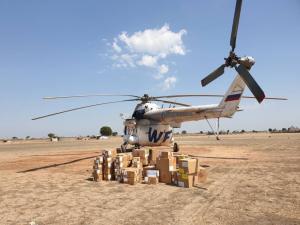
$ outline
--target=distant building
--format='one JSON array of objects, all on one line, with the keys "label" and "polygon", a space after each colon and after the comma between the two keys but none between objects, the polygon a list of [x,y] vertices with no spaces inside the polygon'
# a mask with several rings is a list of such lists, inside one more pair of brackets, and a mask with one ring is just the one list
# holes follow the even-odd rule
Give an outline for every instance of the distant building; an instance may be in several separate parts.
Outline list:
[{"label": "distant building", "polygon": [[292,126],[288,128],[288,132],[300,132],[300,128],[293,126]]}]

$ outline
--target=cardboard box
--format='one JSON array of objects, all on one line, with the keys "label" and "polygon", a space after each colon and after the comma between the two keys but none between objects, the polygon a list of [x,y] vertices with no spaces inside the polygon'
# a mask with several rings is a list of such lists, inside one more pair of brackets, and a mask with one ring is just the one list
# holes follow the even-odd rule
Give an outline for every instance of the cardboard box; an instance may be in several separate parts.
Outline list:
[{"label": "cardboard box", "polygon": [[99,182],[99,181],[103,180],[103,178],[102,171],[98,169],[94,169],[96,170],[93,170],[92,176],[94,181]]},{"label": "cardboard box", "polygon": [[137,168],[142,169],[142,164],[140,160],[140,157],[133,157],[132,162],[132,167],[133,167]]},{"label": "cardboard box", "polygon": [[149,164],[149,149],[145,148],[141,149],[134,149],[132,152],[133,157],[140,157],[140,159],[141,163],[145,166]]},{"label": "cardboard box", "polygon": [[155,170],[155,166],[145,166],[144,168],[143,166],[143,170],[142,173],[143,177],[147,176],[146,172],[147,174],[147,170]]},{"label": "cardboard box", "polygon": [[171,184],[172,182],[172,176],[170,171],[163,171],[161,172],[160,170],[159,175],[159,182],[165,183],[167,184]]},{"label": "cardboard box", "polygon": [[95,164],[102,164],[103,162],[103,156],[100,156],[96,157],[96,159],[94,161]]},{"label": "cardboard box", "polygon": [[176,171],[171,171],[171,183],[177,186],[178,184],[178,175],[177,177],[178,172]]},{"label": "cardboard box", "polygon": [[171,158],[157,158],[156,163],[156,168],[159,169],[159,170],[164,172],[169,171],[175,171],[176,169],[176,161],[174,157],[169,157]]},{"label": "cardboard box", "polygon": [[145,183],[149,184],[153,184],[154,185],[158,184],[158,177],[145,177]]},{"label": "cardboard box", "polygon": [[109,150],[103,150],[103,156],[107,158],[108,157],[110,157],[115,158],[117,154],[117,150],[116,149],[113,149]]},{"label": "cardboard box", "polygon": [[117,153],[116,159],[116,163],[118,164],[122,164],[122,168],[123,166],[124,168],[129,166],[131,162],[132,158],[132,154],[130,153],[119,153],[118,155]]},{"label": "cardboard box", "polygon": [[186,158],[184,159],[180,159],[179,162],[179,173],[190,174],[194,174],[198,171],[196,171],[197,165],[197,159],[191,158]]},{"label": "cardboard box", "polygon": [[149,177],[159,177],[159,170],[147,170],[146,172],[146,176]]},{"label": "cardboard box", "polygon": [[141,176],[140,176],[141,174],[139,168],[124,168],[126,169],[122,169],[122,182],[125,183],[133,185],[141,181]]},{"label": "cardboard box", "polygon": [[183,154],[177,154],[175,155],[174,153],[174,155],[176,162],[176,166],[177,170],[179,167],[179,160],[183,159],[188,158],[188,156]]},{"label": "cardboard box", "polygon": [[161,151],[159,156],[161,157],[159,158],[170,158],[172,155],[170,151]]},{"label": "cardboard box", "polygon": [[156,160],[158,156],[159,158],[159,154],[161,150],[162,149],[157,148],[153,148],[149,149],[149,164],[152,165],[156,165]]},{"label": "cardboard box", "polygon": [[202,183],[206,182],[208,174],[205,168],[200,166],[199,165],[197,174],[196,179],[197,177],[196,182],[201,183]]},{"label": "cardboard box", "polygon": [[194,186],[194,175],[182,174],[178,173],[177,176],[178,174],[178,186],[181,187],[190,188]]}]

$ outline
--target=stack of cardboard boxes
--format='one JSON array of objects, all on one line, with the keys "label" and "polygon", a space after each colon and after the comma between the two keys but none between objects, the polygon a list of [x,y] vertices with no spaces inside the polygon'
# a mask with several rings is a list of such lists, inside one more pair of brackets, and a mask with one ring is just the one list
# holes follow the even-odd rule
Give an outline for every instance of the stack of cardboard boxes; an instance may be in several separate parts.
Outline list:
[{"label": "stack of cardboard boxes", "polygon": [[101,156],[97,157],[96,157],[95,161],[94,159],[93,170],[93,174],[92,172],[93,180],[97,182],[98,182],[102,180],[103,180],[103,173],[102,169],[103,161],[103,157]]},{"label": "stack of cardboard boxes", "polygon": [[103,153],[103,180],[110,181],[115,179],[114,166],[114,160],[116,155],[116,151],[112,150],[104,150]]},{"label": "stack of cardboard boxes", "polygon": [[126,168],[130,165],[132,158],[132,154],[130,153],[120,153],[118,154],[117,154],[115,159],[114,162],[114,167],[115,179],[120,182],[121,182],[122,178],[122,169]]},{"label": "stack of cardboard boxes", "polygon": [[122,178],[121,182],[132,185],[134,185],[140,182],[141,182],[141,173],[139,168],[133,167],[123,168],[121,174],[122,174]]},{"label": "stack of cardboard boxes", "polygon": [[[132,185],[143,182],[149,184],[156,184],[159,182],[176,185],[182,187],[190,188],[196,183],[205,181],[207,176],[206,169],[198,165],[198,160],[194,158],[191,158],[185,155],[174,154],[173,152],[165,151],[156,151],[144,149],[136,149],[131,152],[117,154],[116,151],[104,150],[102,156],[97,157],[93,166],[93,177],[95,181],[107,180],[106,181],[114,180]],[[152,157],[157,156],[155,160]]]},{"label": "stack of cardboard boxes", "polygon": [[179,160],[179,166],[177,176],[177,185],[180,187],[184,187],[189,188],[193,186],[194,184],[195,177],[197,174],[197,166],[198,160],[193,158],[185,158]]},{"label": "stack of cardboard boxes", "polygon": [[176,172],[176,160],[172,153],[167,151],[162,151],[159,156],[156,161],[156,167],[159,171],[159,182],[165,183],[168,184],[172,184],[172,176],[173,178]]}]

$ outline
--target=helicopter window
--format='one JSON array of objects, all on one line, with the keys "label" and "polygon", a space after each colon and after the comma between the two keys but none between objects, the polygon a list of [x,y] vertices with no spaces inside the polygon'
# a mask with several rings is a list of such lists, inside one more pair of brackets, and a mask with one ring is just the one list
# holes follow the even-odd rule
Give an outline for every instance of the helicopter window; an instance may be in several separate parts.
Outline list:
[{"label": "helicopter window", "polygon": [[134,118],[138,119],[142,119],[145,112],[145,109],[141,109],[143,110],[138,110],[134,111],[133,116]]}]

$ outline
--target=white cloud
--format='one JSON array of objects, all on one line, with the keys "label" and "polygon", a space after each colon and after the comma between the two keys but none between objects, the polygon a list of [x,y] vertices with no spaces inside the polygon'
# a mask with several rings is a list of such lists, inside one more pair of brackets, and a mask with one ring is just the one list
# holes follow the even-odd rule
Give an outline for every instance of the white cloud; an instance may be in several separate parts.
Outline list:
[{"label": "white cloud", "polygon": [[[156,72],[153,75],[154,79],[163,79],[170,70],[168,63],[168,56],[173,55],[185,55],[186,51],[182,37],[187,33],[185,29],[175,32],[170,29],[169,25],[166,24],[160,28],[148,29],[135,32],[131,35],[126,32],[123,32],[113,39],[112,44],[109,45],[110,47],[111,58],[114,62],[112,67],[119,68],[130,68],[142,66],[151,69]],[[176,81],[176,77],[172,76],[166,78],[163,82],[163,88],[168,89],[175,86]]]},{"label": "white cloud", "polygon": [[156,67],[157,65],[157,58],[153,56],[148,55],[144,55],[144,57],[143,55],[140,61],[138,61],[138,65],[142,65],[148,67]]},{"label": "white cloud", "polygon": [[158,55],[164,58],[170,54],[174,54],[185,55],[185,46],[183,45],[182,36],[186,34],[186,30],[183,29],[176,33],[176,32],[171,31],[169,25],[165,24],[164,26],[159,29],[148,29],[141,31],[136,32],[131,36],[124,32],[119,36],[119,40],[123,42],[130,50],[132,52],[146,53],[154,55]]},{"label": "white cloud", "polygon": [[165,74],[169,71],[169,67],[167,65],[163,64],[161,66],[160,64],[159,71],[160,74]]},{"label": "white cloud", "polygon": [[177,82],[177,78],[173,76],[172,77],[168,77],[164,80],[163,85],[163,89],[166,90],[171,88],[174,87],[176,82]]},{"label": "white cloud", "polygon": [[122,51],[121,47],[116,43],[118,42],[113,42],[112,46],[115,52],[116,51],[118,53],[120,53]]}]

